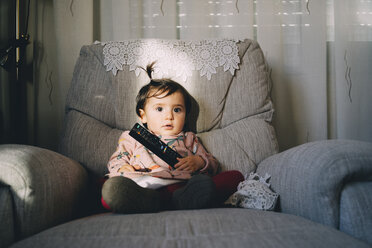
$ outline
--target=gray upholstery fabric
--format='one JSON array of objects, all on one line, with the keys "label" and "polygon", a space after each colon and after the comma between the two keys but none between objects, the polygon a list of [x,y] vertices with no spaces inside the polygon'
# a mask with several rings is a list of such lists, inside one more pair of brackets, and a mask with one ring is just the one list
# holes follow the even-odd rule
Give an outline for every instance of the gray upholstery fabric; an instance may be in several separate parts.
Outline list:
[{"label": "gray upholstery fabric", "polygon": [[[8,213],[14,221],[13,230],[17,233],[16,238],[22,238],[38,232],[54,225],[70,220],[74,215],[79,203],[79,198],[83,196],[84,185],[86,185],[87,175],[83,168],[77,163],[57,153],[48,150],[35,147],[20,145],[0,145],[0,183],[2,186],[6,185],[11,193],[11,201],[7,196],[1,204],[1,210],[8,208]],[[11,222],[8,228],[12,231]],[[4,223],[2,218],[1,224],[2,228]],[[14,209],[9,212],[9,208]]]},{"label": "gray upholstery fabric", "polygon": [[265,158],[269,157],[277,148],[276,137],[273,128],[264,120],[253,118],[247,118],[236,122],[224,128],[202,133],[198,135],[201,139],[203,143],[222,164],[222,170],[239,170],[245,175],[256,170],[257,164]]},{"label": "gray upholstery fabric", "polygon": [[[274,110],[271,102],[267,69],[262,52],[257,42],[250,40],[238,43],[239,55],[241,62],[235,76],[219,67],[210,81],[205,77],[200,77],[199,72],[195,72],[186,82],[179,81],[189,92],[194,98],[193,109],[189,122],[190,128],[197,132],[207,149],[220,160],[223,169],[237,169],[245,173],[253,172],[260,161],[278,151],[278,147],[274,130],[270,124]],[[135,98],[140,88],[149,81],[148,77],[142,72],[138,78],[126,65],[115,77],[111,72],[107,72],[103,62],[102,45],[98,44],[83,47],[76,65],[71,86],[66,101],[66,116],[60,148],[61,153],[83,164],[87,169],[101,177],[106,171],[106,164],[109,157],[114,151],[121,132],[129,129],[138,121],[135,111]]]},{"label": "gray upholstery fabric", "polygon": [[[236,121],[244,118],[253,116],[268,122],[272,121],[273,108],[270,96],[270,87],[268,78],[269,76],[268,71],[262,51],[257,42],[249,40],[247,40],[239,46],[239,53],[241,58],[240,69],[236,71],[236,75],[232,79],[231,86],[226,97],[226,103],[221,122],[221,127],[224,127]],[[211,105],[213,109],[215,106]],[[219,77],[219,73],[216,77]]]},{"label": "gray upholstery fabric", "polygon": [[82,165],[95,174],[102,177],[107,171],[106,164],[116,147],[118,138],[122,132],[121,130],[111,128],[91,116],[84,114],[74,110],[70,110],[65,116],[65,123],[67,126],[66,130],[61,141],[67,145],[62,146],[60,150],[62,154],[67,154],[71,156]]},{"label": "gray upholstery fabric", "polygon": [[345,232],[355,237],[365,241],[372,245],[372,182],[370,181],[368,182],[353,182],[346,184],[342,191],[340,205],[340,230]]},{"label": "gray upholstery fabric", "polygon": [[192,248],[199,247],[208,248],[261,247],[283,247],[287,248],[296,247],[323,248],[340,247],[369,247],[368,245],[334,229],[312,222],[296,216],[255,210],[239,209],[214,209],[210,210],[180,211],[171,211],[152,214],[128,215],[120,215],[108,214],[86,218],[61,225],[43,232],[35,236],[15,244],[12,248],[41,247],[87,247],[91,248],[104,247],[188,247]]},{"label": "gray upholstery fabric", "polygon": [[[342,191],[348,183],[362,181],[372,181],[372,144],[358,141],[336,140],[329,140],[327,141],[318,141],[305,144],[267,158],[258,166],[257,173],[264,175],[266,172],[273,176],[270,181],[273,190],[280,194],[280,210],[284,212],[302,216],[314,221],[337,228],[340,226],[340,197]],[[365,221],[371,224],[372,218]],[[344,211],[355,211],[352,209],[344,209]],[[345,204],[344,208],[353,207]],[[359,194],[363,198],[363,190]],[[362,208],[367,206],[363,205]]]},{"label": "gray upholstery fabric", "polygon": [[11,194],[8,186],[7,186],[0,184],[0,239],[0,247],[5,247],[10,245],[15,239],[15,234],[13,216],[13,207]]}]

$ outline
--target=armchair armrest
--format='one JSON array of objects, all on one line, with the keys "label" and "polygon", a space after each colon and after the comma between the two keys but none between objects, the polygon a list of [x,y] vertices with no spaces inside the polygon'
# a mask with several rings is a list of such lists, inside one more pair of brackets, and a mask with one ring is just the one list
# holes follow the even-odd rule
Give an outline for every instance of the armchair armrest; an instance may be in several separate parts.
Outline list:
[{"label": "armchair armrest", "polygon": [[[339,229],[340,223],[340,200],[342,191],[347,184],[355,182],[372,181],[372,144],[358,141],[342,140],[327,140],[308,143],[293,148],[265,159],[258,167],[257,172],[263,175],[267,172],[272,177],[270,182],[273,190],[280,194],[280,210],[283,212],[302,216],[311,220]],[[362,208],[367,206],[359,206]]]},{"label": "armchair armrest", "polygon": [[[6,211],[13,214],[12,218],[14,229],[13,234],[8,232],[6,233],[1,232],[0,239],[5,240],[12,241],[12,239],[21,239],[41,231],[47,228],[72,219],[75,215],[85,193],[88,178],[85,169],[78,163],[64,156],[52,151],[36,147],[21,145],[0,145],[0,186],[3,192],[8,192],[10,200],[0,204],[0,213]],[[2,220],[0,229],[4,229]]]}]

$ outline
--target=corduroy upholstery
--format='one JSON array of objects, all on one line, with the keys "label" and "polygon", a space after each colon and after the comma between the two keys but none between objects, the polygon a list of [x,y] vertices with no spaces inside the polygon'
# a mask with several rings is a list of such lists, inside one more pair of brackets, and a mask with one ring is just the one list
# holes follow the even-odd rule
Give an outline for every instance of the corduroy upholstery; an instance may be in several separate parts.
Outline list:
[{"label": "corduroy upholstery", "polygon": [[[270,173],[272,188],[280,195],[277,213],[253,210],[225,208],[185,211],[166,211],[159,213],[129,215],[88,213],[87,203],[91,203],[92,190],[90,181],[107,173],[106,165],[108,158],[114,151],[121,132],[130,128],[137,120],[135,112],[135,97],[140,87],[149,81],[143,73],[138,77],[126,67],[115,76],[105,70],[101,44],[83,46],[76,65],[66,104],[66,114],[60,144],[60,154],[33,146],[5,145],[0,146],[0,231],[1,248],[16,242],[13,247],[246,247],[369,247],[372,219],[370,214],[372,170],[372,144],[355,141],[320,141],[305,144],[277,154],[278,148],[274,129],[271,124],[273,113],[267,69],[261,49],[256,41],[246,40],[238,43],[240,61],[239,68],[233,76],[219,67],[210,81],[195,72],[187,81],[182,83],[194,98],[193,113],[189,121],[189,128],[197,132],[204,145],[222,164],[222,170],[236,169],[245,174],[256,171],[262,175]],[[356,221],[357,216],[364,221]]]}]

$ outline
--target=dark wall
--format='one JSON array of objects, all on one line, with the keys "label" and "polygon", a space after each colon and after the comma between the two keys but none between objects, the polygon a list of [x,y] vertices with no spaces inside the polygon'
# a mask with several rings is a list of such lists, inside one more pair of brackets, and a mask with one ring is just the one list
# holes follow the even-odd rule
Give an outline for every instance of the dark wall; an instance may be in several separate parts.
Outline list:
[{"label": "dark wall", "polygon": [[[12,120],[11,108],[10,95],[13,90],[11,88],[14,83],[15,79],[15,68],[12,68],[15,62],[15,50],[12,50],[10,54],[7,57],[7,62],[4,66],[6,68],[0,67],[0,143],[9,143],[13,141],[15,134],[14,128],[12,128],[13,121]],[[6,59],[4,54],[6,49],[10,47],[12,40],[15,36],[15,0],[1,0],[0,3],[0,53],[3,60],[2,61]]]},{"label": "dark wall", "polygon": [[[19,49],[19,59],[16,63],[16,47],[20,45],[20,40],[16,40],[16,0],[1,0],[0,3],[0,86],[0,143],[15,143],[24,144],[27,140],[27,108],[26,104],[27,100],[26,91],[25,75],[23,66],[25,46],[21,45]],[[20,15],[19,30],[19,34],[25,34],[26,30],[27,0],[19,0],[19,17]]]}]

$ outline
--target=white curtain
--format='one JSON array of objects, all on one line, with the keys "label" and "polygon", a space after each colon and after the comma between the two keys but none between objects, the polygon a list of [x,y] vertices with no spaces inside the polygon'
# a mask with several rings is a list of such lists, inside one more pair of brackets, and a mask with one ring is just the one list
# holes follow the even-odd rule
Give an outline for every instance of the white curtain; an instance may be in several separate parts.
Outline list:
[{"label": "white curtain", "polygon": [[372,100],[371,96],[372,90],[372,1],[361,0],[357,1],[335,0],[333,10],[334,15],[333,32],[330,32],[330,40],[332,56],[331,78],[330,82],[333,96],[332,94],[334,104],[332,109],[334,114],[332,121],[332,135],[338,138],[350,138],[362,140],[372,141]]},{"label": "white curtain", "polygon": [[29,93],[29,106],[33,106],[32,115],[28,116],[29,122],[29,126],[33,126],[33,132],[30,132],[29,143],[54,150],[58,150],[57,149],[64,116],[64,106],[67,93],[72,77],[74,65],[78,57],[81,46],[85,44],[91,44],[93,40],[93,32],[94,28],[93,15],[93,2],[90,0],[80,0],[76,1],[66,0],[51,1],[49,0],[39,0],[37,1],[31,1],[30,28],[30,33],[33,51],[33,68],[34,72],[33,81],[33,93]]},{"label": "white curtain", "polygon": [[[276,110],[274,122],[281,150],[310,141],[332,138],[352,139],[363,140],[372,142],[372,99],[369,95],[372,91],[372,1],[365,0],[191,0],[56,0],[52,2],[46,0],[35,3],[35,9],[47,8],[44,14],[35,17],[35,38],[49,55],[38,59],[36,73],[39,100],[36,120],[38,144],[52,148],[55,140],[43,134],[44,128],[54,130],[57,137],[63,115],[64,99],[72,77],[73,67],[82,45],[91,43],[95,40],[104,41],[143,38],[194,39],[217,38],[251,38],[259,42],[268,62],[273,89],[272,96]],[[48,99],[49,94],[54,101],[52,105]],[[45,17],[50,21],[45,24]],[[47,87],[53,85],[52,91]],[[49,118],[55,121],[48,123]],[[39,32],[42,28],[44,36]]]}]

